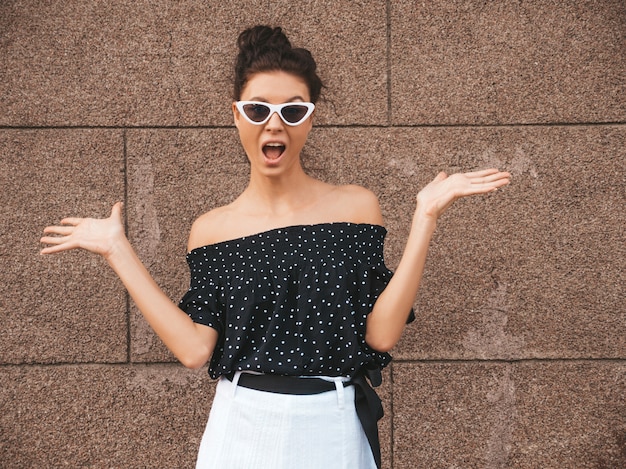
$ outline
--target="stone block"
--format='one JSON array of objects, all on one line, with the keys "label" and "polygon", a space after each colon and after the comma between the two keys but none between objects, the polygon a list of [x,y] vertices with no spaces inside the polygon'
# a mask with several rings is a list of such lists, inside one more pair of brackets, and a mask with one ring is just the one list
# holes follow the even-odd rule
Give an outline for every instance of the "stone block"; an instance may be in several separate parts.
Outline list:
[{"label": "stone block", "polygon": [[[455,172],[495,166],[512,172],[512,183],[497,193],[458,201],[441,217],[430,249],[425,274],[417,302],[417,320],[407,330],[395,353],[397,358],[409,359],[438,358],[623,358],[626,354],[626,317],[622,302],[626,253],[624,239],[625,214],[623,208],[626,195],[624,180],[626,172],[625,133],[623,126],[557,126],[553,127],[400,129],[390,130],[392,145],[386,164],[377,171],[400,167],[407,177],[388,182],[400,196],[410,197],[440,170]],[[397,212],[387,194],[382,193],[383,205],[390,208],[391,226],[399,226],[401,217],[408,217],[409,211]]]},{"label": "stone block", "polygon": [[622,364],[614,362],[529,362],[512,364],[478,362],[432,363],[396,363],[393,370],[394,388],[394,469],[419,467],[440,468],[494,467],[589,468],[622,467],[626,461],[626,428],[623,417],[626,370]]},{"label": "stone block", "polygon": [[59,223],[66,216],[107,216],[113,202],[124,198],[124,169],[122,132],[118,130],[61,129],[53,130],[6,130],[0,130],[0,182],[3,192],[0,256],[3,260],[0,287],[0,306],[3,316],[3,326],[0,330],[0,354],[2,363],[103,362],[123,361],[127,358],[126,299],[123,289],[113,273],[101,258],[82,250],[41,257],[39,240],[45,226]]},{"label": "stone block", "polygon": [[391,97],[392,123],[400,125],[423,124],[433,125],[557,123],[574,122],[622,122],[626,114],[626,49],[623,35],[626,12],[624,3],[616,1],[557,2],[552,0],[537,0],[522,2],[454,2],[440,0],[428,2],[400,1],[391,2]]},{"label": "stone block", "polygon": [[[512,428],[514,445],[510,454],[511,467],[539,467],[616,468],[626,466],[626,422],[624,415],[626,388],[626,369],[624,362],[603,361],[567,362],[527,362],[517,366],[513,375],[514,388],[506,387],[504,382],[500,386],[501,391],[495,390],[494,396],[499,401],[510,399],[518,403],[517,415],[512,411],[512,417],[517,417],[517,424]],[[496,403],[504,411],[506,407]],[[506,398],[507,393],[512,397]]]},{"label": "stone block", "polygon": [[[192,223],[197,217],[213,208],[229,203],[246,187],[249,175],[249,165],[234,129],[172,130],[154,129],[128,131],[127,142],[128,164],[128,195],[127,212],[129,237],[138,254],[158,283],[169,297],[177,303],[189,287],[189,271],[185,259],[187,240]],[[131,319],[131,352],[133,360],[144,361],[170,360],[172,357],[133,305]]]},{"label": "stone block", "polygon": [[[0,27],[3,31],[0,59],[0,125],[21,126],[231,126],[232,73],[238,33],[246,27],[260,23],[284,26],[294,45],[309,48],[317,59],[320,72],[329,84],[329,102],[319,107],[320,122],[378,124],[387,117],[386,26],[385,4],[371,0],[357,5],[347,1],[333,2],[332,8],[323,2],[310,2],[306,8],[291,2],[240,1],[235,7],[225,3],[188,1],[181,2],[116,0],[105,4],[82,2],[3,2],[0,6]],[[356,102],[367,102],[366,106],[356,106]]]},{"label": "stone block", "polygon": [[234,9],[225,3],[188,1],[184,2],[117,0],[104,4],[84,2],[4,2],[0,8],[4,41],[1,54],[4,79],[0,80],[0,125],[90,125],[94,126],[209,125],[230,125],[231,70],[239,29],[255,18],[254,6],[259,2],[242,1]]},{"label": "stone block", "polygon": [[0,441],[0,455],[4,467],[20,468],[43,467],[105,467],[144,468],[148,467],[177,468],[193,467],[213,395],[213,387],[205,371],[192,372],[178,365],[81,365],[9,367],[0,368],[0,427],[3,435]]},{"label": "stone block", "polygon": [[391,374],[391,368],[389,367],[383,370],[383,380],[382,385],[374,389],[381,399],[383,404],[384,416],[378,423],[379,437],[381,449],[381,455],[382,469],[393,469],[393,463],[392,457],[393,413],[392,405],[393,395],[393,384]]}]

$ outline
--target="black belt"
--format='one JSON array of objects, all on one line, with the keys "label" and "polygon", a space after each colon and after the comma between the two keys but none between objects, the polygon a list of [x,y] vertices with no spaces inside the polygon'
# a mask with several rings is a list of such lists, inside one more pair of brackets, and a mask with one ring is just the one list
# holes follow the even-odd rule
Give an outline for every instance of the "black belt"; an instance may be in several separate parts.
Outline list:
[{"label": "black belt", "polygon": [[[321,393],[337,389],[334,382],[325,380],[318,378],[304,378],[291,376],[268,374],[262,374],[242,373],[239,378],[238,385],[244,387],[256,390],[283,394],[300,395],[309,395]],[[234,373],[230,373],[225,377],[231,381],[234,379]],[[344,387],[352,385],[352,381],[343,382]]]},{"label": "black belt", "polygon": [[[377,421],[383,417],[383,409],[381,400],[373,388],[365,378],[366,373],[374,386],[380,385],[381,379],[380,369],[368,370],[364,373],[359,373],[349,381],[343,382],[343,386],[355,385],[355,406],[357,415],[369,442],[377,467],[381,468],[381,457]],[[334,382],[316,378],[307,378],[268,374],[260,374],[242,373],[239,378],[238,385],[256,390],[283,394],[302,395],[318,394],[336,389]],[[234,377],[234,372],[224,376],[231,381]]]}]

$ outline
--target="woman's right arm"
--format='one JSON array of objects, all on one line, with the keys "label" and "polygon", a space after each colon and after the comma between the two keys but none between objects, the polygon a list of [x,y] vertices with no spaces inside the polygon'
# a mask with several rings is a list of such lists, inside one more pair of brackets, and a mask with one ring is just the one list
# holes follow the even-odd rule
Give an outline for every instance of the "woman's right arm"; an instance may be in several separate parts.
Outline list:
[{"label": "woman's right arm", "polygon": [[61,225],[46,227],[41,242],[49,246],[42,249],[41,254],[51,254],[67,250],[81,248],[102,255],[117,274],[146,320],[168,348],[185,367],[196,369],[202,367],[212,355],[217,339],[217,332],[212,328],[196,323],[163,293],[136,254],[124,233],[121,217],[121,203],[116,203],[113,208],[110,217],[106,219],[78,218],[66,218],[61,221]]}]

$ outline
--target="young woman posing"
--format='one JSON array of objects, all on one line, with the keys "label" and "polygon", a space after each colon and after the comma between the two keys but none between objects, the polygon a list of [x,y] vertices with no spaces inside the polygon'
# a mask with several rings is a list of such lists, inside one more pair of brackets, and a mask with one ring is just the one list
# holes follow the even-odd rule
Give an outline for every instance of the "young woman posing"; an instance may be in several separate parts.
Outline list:
[{"label": "young woman posing", "polygon": [[42,255],[80,248],[102,255],[116,272],[149,324],[184,366],[197,369],[210,360],[209,374],[219,382],[197,461],[197,468],[380,468],[380,451],[376,425],[383,412],[380,402],[365,376],[377,386],[381,369],[392,360],[387,352],[398,342],[406,323],[410,320],[429,245],[438,218],[457,198],[491,192],[509,183],[510,175],[495,168],[451,176],[441,173],[419,193],[405,250],[394,275],[383,264],[384,230],[378,200],[372,192],[356,185],[337,186],[312,178],[303,171],[300,155],[312,126],[314,108],[323,87],[310,52],[292,46],[280,28],[257,26],[240,34],[232,111],[241,142],[250,163],[250,184],[234,202],[204,214],[194,222],[189,238],[187,259],[191,270],[191,287],[177,306],[161,291],[138,258],[124,234],[120,203],[115,204],[108,219],[68,218],[44,230]]}]

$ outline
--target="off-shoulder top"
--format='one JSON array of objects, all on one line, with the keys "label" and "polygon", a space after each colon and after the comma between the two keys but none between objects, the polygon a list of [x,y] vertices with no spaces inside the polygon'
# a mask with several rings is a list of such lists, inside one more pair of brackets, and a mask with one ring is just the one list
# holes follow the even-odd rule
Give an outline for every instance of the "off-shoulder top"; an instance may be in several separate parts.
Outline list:
[{"label": "off-shoulder top", "polygon": [[[378,297],[392,276],[383,259],[383,247],[386,229],[377,225],[346,223],[342,222],[285,227],[193,249],[186,255],[191,274],[190,288],[178,305],[196,322],[214,328],[220,335],[209,365],[209,374],[214,378],[236,371],[252,371],[285,375],[310,376],[351,376],[364,367],[384,367],[391,361],[391,355],[373,350],[365,342],[366,319]],[[412,310],[408,322],[414,319]]]}]

